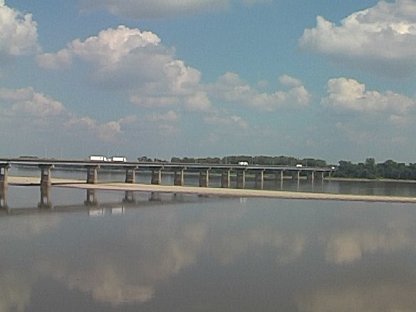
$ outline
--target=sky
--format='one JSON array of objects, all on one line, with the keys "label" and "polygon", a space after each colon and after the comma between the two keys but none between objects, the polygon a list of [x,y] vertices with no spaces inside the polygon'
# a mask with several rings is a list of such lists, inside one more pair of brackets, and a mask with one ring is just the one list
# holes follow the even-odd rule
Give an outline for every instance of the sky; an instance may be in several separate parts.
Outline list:
[{"label": "sky", "polygon": [[172,157],[221,157],[229,155],[258,155],[308,157],[323,159],[335,163],[342,159],[358,162],[372,156],[378,163],[389,159],[409,163],[416,163],[416,88],[416,0],[379,1],[361,0],[129,0],[44,0],[40,1],[0,0],[0,157],[31,155],[61,158],[85,158],[89,155],[125,155],[130,161],[142,156],[168,160]]}]

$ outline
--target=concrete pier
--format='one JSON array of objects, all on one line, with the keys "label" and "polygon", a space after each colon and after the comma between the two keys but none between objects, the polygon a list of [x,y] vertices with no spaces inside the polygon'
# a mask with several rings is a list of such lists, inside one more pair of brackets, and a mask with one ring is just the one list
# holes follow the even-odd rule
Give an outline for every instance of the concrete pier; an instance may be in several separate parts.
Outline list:
[{"label": "concrete pier", "polygon": [[255,173],[255,184],[256,188],[263,189],[264,189],[264,170],[262,170]]},{"label": "concrete pier", "polygon": [[90,184],[96,184],[98,181],[98,169],[101,167],[98,165],[89,165],[91,166],[86,166],[87,170],[87,183]]},{"label": "concrete pier", "polygon": [[200,171],[199,182],[199,186],[202,187],[209,187],[209,174],[210,170],[208,169],[206,170],[202,170]]},{"label": "concrete pier", "polygon": [[237,183],[236,187],[239,189],[243,189],[245,188],[246,180],[246,171],[244,170],[238,170],[237,173]]},{"label": "concrete pier", "polygon": [[126,174],[125,183],[135,183],[136,181],[136,171],[137,167],[126,167]]},{"label": "concrete pier", "polygon": [[0,209],[7,209],[8,207],[7,202],[7,198],[8,178],[8,170],[11,166],[7,163],[2,163],[4,164],[0,164]]},{"label": "concrete pier", "polygon": [[174,173],[174,185],[177,186],[184,186],[184,169],[180,169],[182,170],[175,170]]},{"label": "concrete pier", "polygon": [[42,187],[46,188],[50,187],[52,183],[51,182],[51,169],[55,166],[51,165],[39,165],[39,168],[41,169],[41,173],[40,184],[42,189]]},{"label": "concrete pier", "polygon": [[230,188],[231,186],[230,178],[231,176],[231,171],[229,170],[223,170],[221,176],[221,187],[224,188]]},{"label": "concrete pier", "polygon": [[158,169],[153,169],[152,171],[151,184],[155,185],[159,185],[161,184],[162,176],[162,169],[160,168]]},{"label": "concrete pier", "polygon": [[8,209],[7,198],[7,185],[2,185],[4,186],[0,187],[0,209]]}]

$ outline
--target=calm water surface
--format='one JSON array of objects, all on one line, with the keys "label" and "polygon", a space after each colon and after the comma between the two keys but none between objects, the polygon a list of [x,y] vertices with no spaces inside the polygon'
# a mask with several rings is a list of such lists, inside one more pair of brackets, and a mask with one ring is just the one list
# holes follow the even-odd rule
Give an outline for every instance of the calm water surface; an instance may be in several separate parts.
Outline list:
[{"label": "calm water surface", "polygon": [[272,199],[234,199],[146,194],[133,194],[133,203],[122,202],[126,194],[122,192],[99,192],[95,193],[96,205],[85,205],[86,191],[52,188],[50,198],[52,209],[41,209],[37,207],[40,192],[38,187],[10,187],[8,195],[10,210],[0,211],[0,311],[275,311],[414,311],[416,304],[416,206],[409,204],[357,203],[330,201],[311,201]]}]

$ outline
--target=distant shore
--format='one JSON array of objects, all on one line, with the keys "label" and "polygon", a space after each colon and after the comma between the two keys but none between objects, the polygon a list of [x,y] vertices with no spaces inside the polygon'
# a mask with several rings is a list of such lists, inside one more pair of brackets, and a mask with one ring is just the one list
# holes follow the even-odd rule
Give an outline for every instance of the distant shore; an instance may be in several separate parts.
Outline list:
[{"label": "distant shore", "polygon": [[326,177],[325,180],[329,181],[346,182],[377,182],[396,183],[416,183],[416,180],[392,179],[376,178],[377,179],[357,178],[349,178],[333,177],[329,177],[331,178]]},{"label": "distant shore", "polygon": [[[345,194],[323,193],[301,192],[278,191],[270,190],[241,189],[223,188],[211,188],[192,186],[179,186],[157,185],[141,184],[119,183],[108,183],[88,184],[84,181],[78,180],[52,178],[52,185],[56,187],[103,190],[118,191],[149,192],[171,193],[182,194],[191,194],[205,196],[232,197],[253,197],[309,200],[324,200],[347,201],[377,202],[400,203],[416,203],[416,197],[387,196],[377,195],[361,195]],[[40,179],[35,177],[9,177],[9,184],[14,185],[39,185]]]}]

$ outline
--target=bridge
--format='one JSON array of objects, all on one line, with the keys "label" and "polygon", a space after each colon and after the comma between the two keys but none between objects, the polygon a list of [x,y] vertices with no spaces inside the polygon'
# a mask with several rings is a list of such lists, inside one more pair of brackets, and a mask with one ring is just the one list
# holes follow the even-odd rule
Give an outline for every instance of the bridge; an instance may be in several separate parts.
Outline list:
[{"label": "bridge", "polygon": [[5,201],[5,195],[8,184],[9,169],[14,166],[36,168],[40,170],[40,180],[39,184],[42,190],[48,188],[52,185],[52,171],[61,169],[68,170],[85,170],[86,174],[85,184],[95,184],[106,181],[98,181],[98,171],[103,170],[110,171],[121,170],[125,172],[125,183],[136,183],[136,175],[142,172],[149,172],[151,177],[150,184],[156,185],[160,185],[162,180],[162,174],[173,174],[173,182],[175,186],[185,186],[185,174],[199,175],[199,187],[210,187],[210,175],[221,175],[221,188],[231,188],[232,176],[236,182],[235,188],[245,189],[246,185],[246,181],[247,177],[254,178],[257,187],[263,189],[265,175],[271,175],[282,184],[284,179],[288,175],[299,182],[300,179],[305,177],[313,183],[315,179],[319,179],[323,181],[326,175],[330,176],[335,169],[334,167],[273,166],[238,164],[213,164],[191,163],[153,162],[147,162],[133,161],[125,162],[64,159],[57,159],[22,157],[18,158],[0,158],[0,207],[8,205]]},{"label": "bridge", "polygon": [[219,173],[222,177],[221,187],[231,187],[230,182],[230,177],[233,172],[237,175],[237,188],[244,188],[247,173],[253,173],[262,185],[265,174],[275,174],[279,180],[283,180],[285,172],[290,172],[295,179],[299,180],[302,174],[306,175],[313,181],[318,172],[323,180],[325,174],[331,175],[335,168],[333,167],[315,167],[281,166],[248,165],[228,164],[211,164],[189,163],[153,162],[114,162],[81,160],[45,159],[35,158],[0,158],[0,183],[7,184],[7,179],[8,171],[11,166],[17,166],[36,167],[40,169],[41,184],[46,185],[51,185],[51,169],[83,169],[87,172],[86,183],[93,184],[98,183],[98,170],[102,169],[113,170],[124,170],[126,174],[125,183],[135,183],[135,176],[138,171],[147,171],[152,173],[151,178],[151,184],[160,184],[162,172],[173,173],[175,177],[174,184],[184,186],[184,177],[186,172],[200,173],[200,187],[208,187],[210,173]]}]

